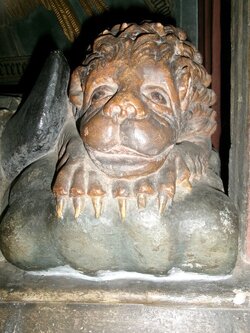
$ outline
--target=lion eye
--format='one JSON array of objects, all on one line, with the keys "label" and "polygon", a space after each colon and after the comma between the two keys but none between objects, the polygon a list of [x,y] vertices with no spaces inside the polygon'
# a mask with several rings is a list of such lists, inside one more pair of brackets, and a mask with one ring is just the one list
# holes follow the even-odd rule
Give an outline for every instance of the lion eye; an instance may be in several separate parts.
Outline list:
[{"label": "lion eye", "polygon": [[102,86],[97,87],[93,92],[91,96],[91,102],[98,102],[102,100],[106,100],[104,99],[109,98],[112,96],[113,96],[117,89],[117,87],[115,86],[102,85]]},{"label": "lion eye", "polygon": [[151,100],[157,103],[162,104],[166,104],[167,102],[166,98],[160,93],[156,91],[154,91],[150,93],[150,96]]},{"label": "lion eye", "polygon": [[92,101],[96,101],[101,99],[105,97],[106,96],[106,92],[104,90],[100,89],[96,91],[95,91],[92,96]]}]

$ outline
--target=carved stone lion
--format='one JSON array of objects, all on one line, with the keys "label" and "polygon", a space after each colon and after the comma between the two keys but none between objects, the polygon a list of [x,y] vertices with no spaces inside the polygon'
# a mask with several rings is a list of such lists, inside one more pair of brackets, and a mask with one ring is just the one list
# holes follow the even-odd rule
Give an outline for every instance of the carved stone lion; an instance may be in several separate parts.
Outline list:
[{"label": "carved stone lion", "polygon": [[[40,109],[35,128],[36,142],[26,138],[25,144],[31,154],[24,154],[20,143],[11,146],[17,156],[11,160],[9,150],[3,148],[3,174],[10,182],[25,168],[11,189],[8,209],[1,224],[1,250],[9,261],[24,269],[39,269],[68,264],[87,273],[95,273],[99,270],[126,270],[165,275],[174,266],[184,270],[213,274],[222,274],[230,272],[234,265],[237,253],[237,218],[233,205],[222,191],[221,181],[218,175],[218,162],[216,153],[212,151],[211,136],[216,127],[215,114],[211,107],[215,101],[215,94],[209,87],[211,78],[202,65],[201,55],[186,39],[186,35],[182,30],[157,23],[145,23],[141,25],[123,24],[103,32],[95,41],[93,47],[81,66],[76,69],[71,76],[68,99],[65,92],[67,86],[63,72],[58,74],[58,68],[64,68],[62,57],[57,53],[43,72],[47,74],[39,80],[48,84],[43,98],[40,105],[32,94],[17,115],[24,113],[7,125],[2,140],[2,147],[8,147],[11,128],[26,122],[31,117],[25,109]],[[59,123],[54,121],[54,129],[48,121],[57,110],[59,114]],[[56,209],[51,191],[52,187],[56,201]],[[35,92],[41,93],[41,89],[33,88]]]}]

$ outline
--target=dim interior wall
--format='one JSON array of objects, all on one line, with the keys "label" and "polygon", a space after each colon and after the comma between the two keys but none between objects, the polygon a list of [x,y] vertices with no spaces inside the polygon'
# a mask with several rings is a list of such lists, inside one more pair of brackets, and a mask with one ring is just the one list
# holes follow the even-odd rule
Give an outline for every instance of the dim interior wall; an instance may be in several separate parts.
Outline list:
[{"label": "dim interior wall", "polygon": [[240,226],[240,252],[244,259],[250,262],[250,170],[250,117],[249,92],[250,78],[249,74],[250,68],[250,1],[245,1],[232,0],[231,42],[231,133],[231,146],[229,172],[229,194],[233,200],[239,212]]}]

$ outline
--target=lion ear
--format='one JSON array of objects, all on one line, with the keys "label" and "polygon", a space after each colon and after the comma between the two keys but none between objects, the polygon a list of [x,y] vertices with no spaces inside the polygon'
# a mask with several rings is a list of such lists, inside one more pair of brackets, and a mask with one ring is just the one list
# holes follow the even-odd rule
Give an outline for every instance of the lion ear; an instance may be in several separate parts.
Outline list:
[{"label": "lion ear", "polygon": [[69,98],[73,105],[75,105],[78,110],[79,110],[82,108],[83,102],[83,90],[84,90],[81,83],[81,74],[83,70],[83,67],[79,66],[73,72],[71,76],[69,88]]}]

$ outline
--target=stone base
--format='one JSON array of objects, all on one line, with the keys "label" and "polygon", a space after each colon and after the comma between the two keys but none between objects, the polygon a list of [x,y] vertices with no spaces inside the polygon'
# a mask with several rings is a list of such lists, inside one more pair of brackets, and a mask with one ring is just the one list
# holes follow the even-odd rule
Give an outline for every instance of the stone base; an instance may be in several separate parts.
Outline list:
[{"label": "stone base", "polygon": [[21,304],[19,303],[2,305],[0,309],[0,328],[3,333],[23,332],[28,333],[39,332],[56,332],[113,333],[133,332],[144,333],[190,333],[188,332],[197,333],[227,333],[231,332],[248,333],[250,326],[250,314],[249,310],[241,309],[203,309],[160,307],[156,305],[124,304],[120,305],[116,304],[54,304],[53,302],[39,304],[33,303]]},{"label": "stone base", "polygon": [[34,274],[24,272],[1,260],[0,265],[0,332],[6,333],[75,332],[97,333],[102,332],[112,333],[133,332],[144,332],[211,333],[226,333],[233,332],[248,333],[250,328],[250,265],[239,263],[232,276],[222,277],[209,277],[178,273],[165,277],[144,276],[136,274],[128,276],[116,274],[113,279],[109,273],[98,281],[92,277],[84,278],[79,274],[71,275],[59,272]]}]

